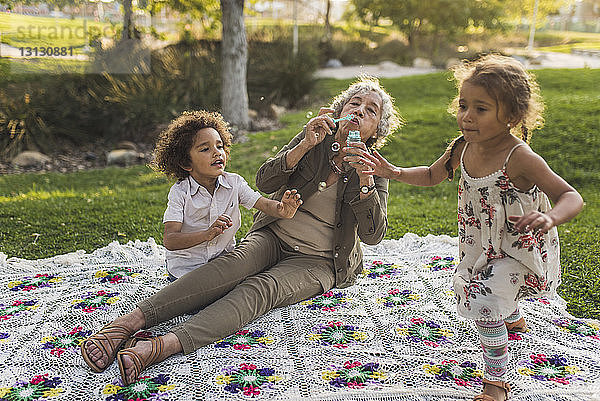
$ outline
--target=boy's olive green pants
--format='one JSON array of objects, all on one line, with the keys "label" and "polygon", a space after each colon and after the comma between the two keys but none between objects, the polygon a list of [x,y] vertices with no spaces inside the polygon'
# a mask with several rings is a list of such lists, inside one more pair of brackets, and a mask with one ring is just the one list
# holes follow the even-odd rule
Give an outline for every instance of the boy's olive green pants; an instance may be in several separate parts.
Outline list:
[{"label": "boy's olive green pants", "polygon": [[296,252],[277,238],[269,228],[263,228],[247,235],[233,251],[222,255],[171,283],[154,295],[138,304],[146,319],[146,327],[151,327],[159,323],[181,315],[195,313],[188,320],[172,329],[182,346],[185,355],[203,346],[234,333],[249,322],[274,308],[290,305],[325,292],[333,287],[335,279],[332,260],[324,257],[306,255]]}]

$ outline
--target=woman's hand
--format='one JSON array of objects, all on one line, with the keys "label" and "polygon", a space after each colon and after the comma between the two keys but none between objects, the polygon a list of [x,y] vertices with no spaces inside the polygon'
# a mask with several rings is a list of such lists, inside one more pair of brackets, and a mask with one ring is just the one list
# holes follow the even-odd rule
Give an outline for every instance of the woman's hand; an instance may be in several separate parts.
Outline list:
[{"label": "woman's hand", "polygon": [[332,131],[331,130],[335,128],[335,124],[330,116],[326,115],[335,111],[330,108],[321,108],[317,116],[308,121],[306,125],[305,136],[301,142],[307,149],[310,149],[322,142],[326,135],[331,135]]},{"label": "woman's hand", "polygon": [[399,173],[400,169],[390,163],[376,151],[373,151],[373,155],[367,152],[365,144],[361,143],[354,146],[344,148],[344,150],[347,154],[344,158],[344,160],[349,162],[356,169],[358,173],[368,175],[376,175],[383,178],[395,179]]},{"label": "woman's hand", "polygon": [[554,222],[552,218],[546,214],[538,211],[533,211],[521,216],[509,216],[508,219],[514,223],[514,229],[522,233],[528,231],[547,233],[551,228],[555,226]]},{"label": "woman's hand", "polygon": [[281,200],[277,205],[277,211],[280,217],[285,218],[292,218],[295,214],[298,208],[302,203],[301,196],[295,188],[291,190],[286,190]]}]

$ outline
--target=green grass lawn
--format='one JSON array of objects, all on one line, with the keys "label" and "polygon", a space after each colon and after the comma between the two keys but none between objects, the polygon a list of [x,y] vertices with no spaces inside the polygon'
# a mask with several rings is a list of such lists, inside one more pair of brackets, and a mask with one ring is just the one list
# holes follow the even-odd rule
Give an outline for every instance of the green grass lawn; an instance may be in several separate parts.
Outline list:
[{"label": "green grass lawn", "polygon": [[600,33],[566,31],[556,31],[548,30],[539,32],[536,35],[536,42],[541,43],[536,49],[537,50],[554,52],[571,53],[572,50],[600,50]]},{"label": "green grass lawn", "polygon": [[98,35],[109,38],[114,36],[112,24],[96,22],[90,19],[84,22],[84,18],[57,18],[32,16],[9,13],[0,13],[0,28],[1,36],[0,41],[14,47],[73,47],[73,54],[81,54],[87,38],[85,34],[86,29],[89,35]]},{"label": "green grass lawn", "polygon": [[[170,183],[143,165],[124,169],[112,168],[68,174],[25,174],[0,176],[0,250],[10,256],[25,258],[41,258],[81,249],[90,251],[116,240],[123,243],[129,240],[153,238],[162,242],[162,216]],[[568,302],[570,311],[578,316],[600,318],[600,240],[598,234],[600,222],[600,162],[597,155],[600,144],[600,94],[597,90],[600,70],[540,70],[536,72],[547,104],[546,127],[533,135],[532,147],[547,160],[550,166],[581,192],[588,205],[574,221],[559,227],[562,245],[563,283],[559,292]],[[444,72],[430,75],[383,80],[383,84],[397,100],[397,104],[408,123],[381,152],[397,165],[407,166],[429,164],[443,152],[447,142],[456,135],[456,122],[445,110],[454,93],[453,85]],[[429,234],[445,234],[456,236],[456,193],[457,179],[432,188],[413,187],[395,182],[391,183],[388,213],[390,225],[386,238],[398,238],[410,231],[422,236]],[[319,111],[317,105],[310,109],[284,115],[285,128],[277,131],[252,134],[247,143],[234,145],[228,170],[240,173],[253,185],[255,172],[259,165],[288,141],[306,121],[307,111]],[[312,95],[326,99],[346,87],[350,81],[321,80]],[[251,213],[242,208],[243,222],[238,238],[246,232],[251,223]]]}]

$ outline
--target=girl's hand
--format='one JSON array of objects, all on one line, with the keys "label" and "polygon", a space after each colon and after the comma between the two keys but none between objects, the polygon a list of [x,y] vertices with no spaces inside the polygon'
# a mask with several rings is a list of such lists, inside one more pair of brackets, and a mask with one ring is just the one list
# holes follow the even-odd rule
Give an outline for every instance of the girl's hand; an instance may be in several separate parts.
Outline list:
[{"label": "girl's hand", "polygon": [[225,214],[221,214],[217,219],[205,232],[206,237],[206,241],[209,241],[222,234],[223,234],[225,230],[233,225],[233,223],[230,216]]},{"label": "girl's hand", "polygon": [[335,124],[330,116],[326,115],[335,111],[330,108],[321,108],[317,117],[312,118],[306,125],[305,136],[301,141],[308,149],[312,148],[322,142],[326,135],[331,135],[332,131],[331,130],[335,128]]},{"label": "girl's hand", "polygon": [[372,169],[371,165],[373,164],[368,157],[370,156],[367,150],[365,143],[361,142],[359,143],[353,143],[352,146],[344,147],[343,150],[346,154],[343,159],[345,161],[349,163],[356,171],[359,175],[359,177],[370,175],[369,173]]},{"label": "girl's hand", "polygon": [[293,190],[288,190],[284,193],[281,201],[277,205],[277,210],[281,218],[292,218],[295,214],[298,208],[302,203],[301,196],[296,189],[291,189]]},{"label": "girl's hand", "polygon": [[551,217],[544,213],[536,211],[532,211],[522,216],[509,216],[508,219],[514,223],[514,229],[522,233],[528,231],[547,233],[551,228],[555,226],[553,219]]},{"label": "girl's hand", "polygon": [[398,174],[399,169],[388,161],[376,151],[373,151],[373,154],[368,153],[364,144],[360,148],[356,146],[349,147],[345,147],[344,150],[347,154],[344,158],[344,160],[350,162],[351,166],[354,163],[362,163],[364,168],[360,173],[367,175],[376,175],[383,178],[394,179]]}]

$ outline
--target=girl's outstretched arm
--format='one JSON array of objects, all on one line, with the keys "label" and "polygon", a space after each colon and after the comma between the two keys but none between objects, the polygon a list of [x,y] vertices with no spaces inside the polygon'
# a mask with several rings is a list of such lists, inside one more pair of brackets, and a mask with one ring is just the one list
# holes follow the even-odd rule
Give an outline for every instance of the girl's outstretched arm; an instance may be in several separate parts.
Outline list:
[{"label": "girl's outstretched arm", "polygon": [[[395,166],[385,159],[379,152],[375,151],[371,154],[355,147],[348,147],[343,149],[349,154],[343,160],[350,162],[361,162],[371,168],[363,173],[374,175],[418,186],[433,186],[438,184],[448,177],[448,173],[445,166],[446,161],[451,157],[451,152],[449,149],[430,166],[423,166],[404,168]],[[460,144],[452,154],[451,165],[453,169],[457,169],[460,158],[460,153],[464,144]]]},{"label": "girl's outstretched arm", "polygon": [[546,213],[535,211],[530,212],[522,216],[508,216],[509,220],[515,223],[515,229],[522,232],[531,230],[545,232],[572,219],[583,209],[584,203],[580,194],[561,177],[551,170],[543,158],[526,146],[516,150],[509,162],[507,169],[512,181],[520,188],[528,189],[535,185],[551,199],[555,206]]}]

